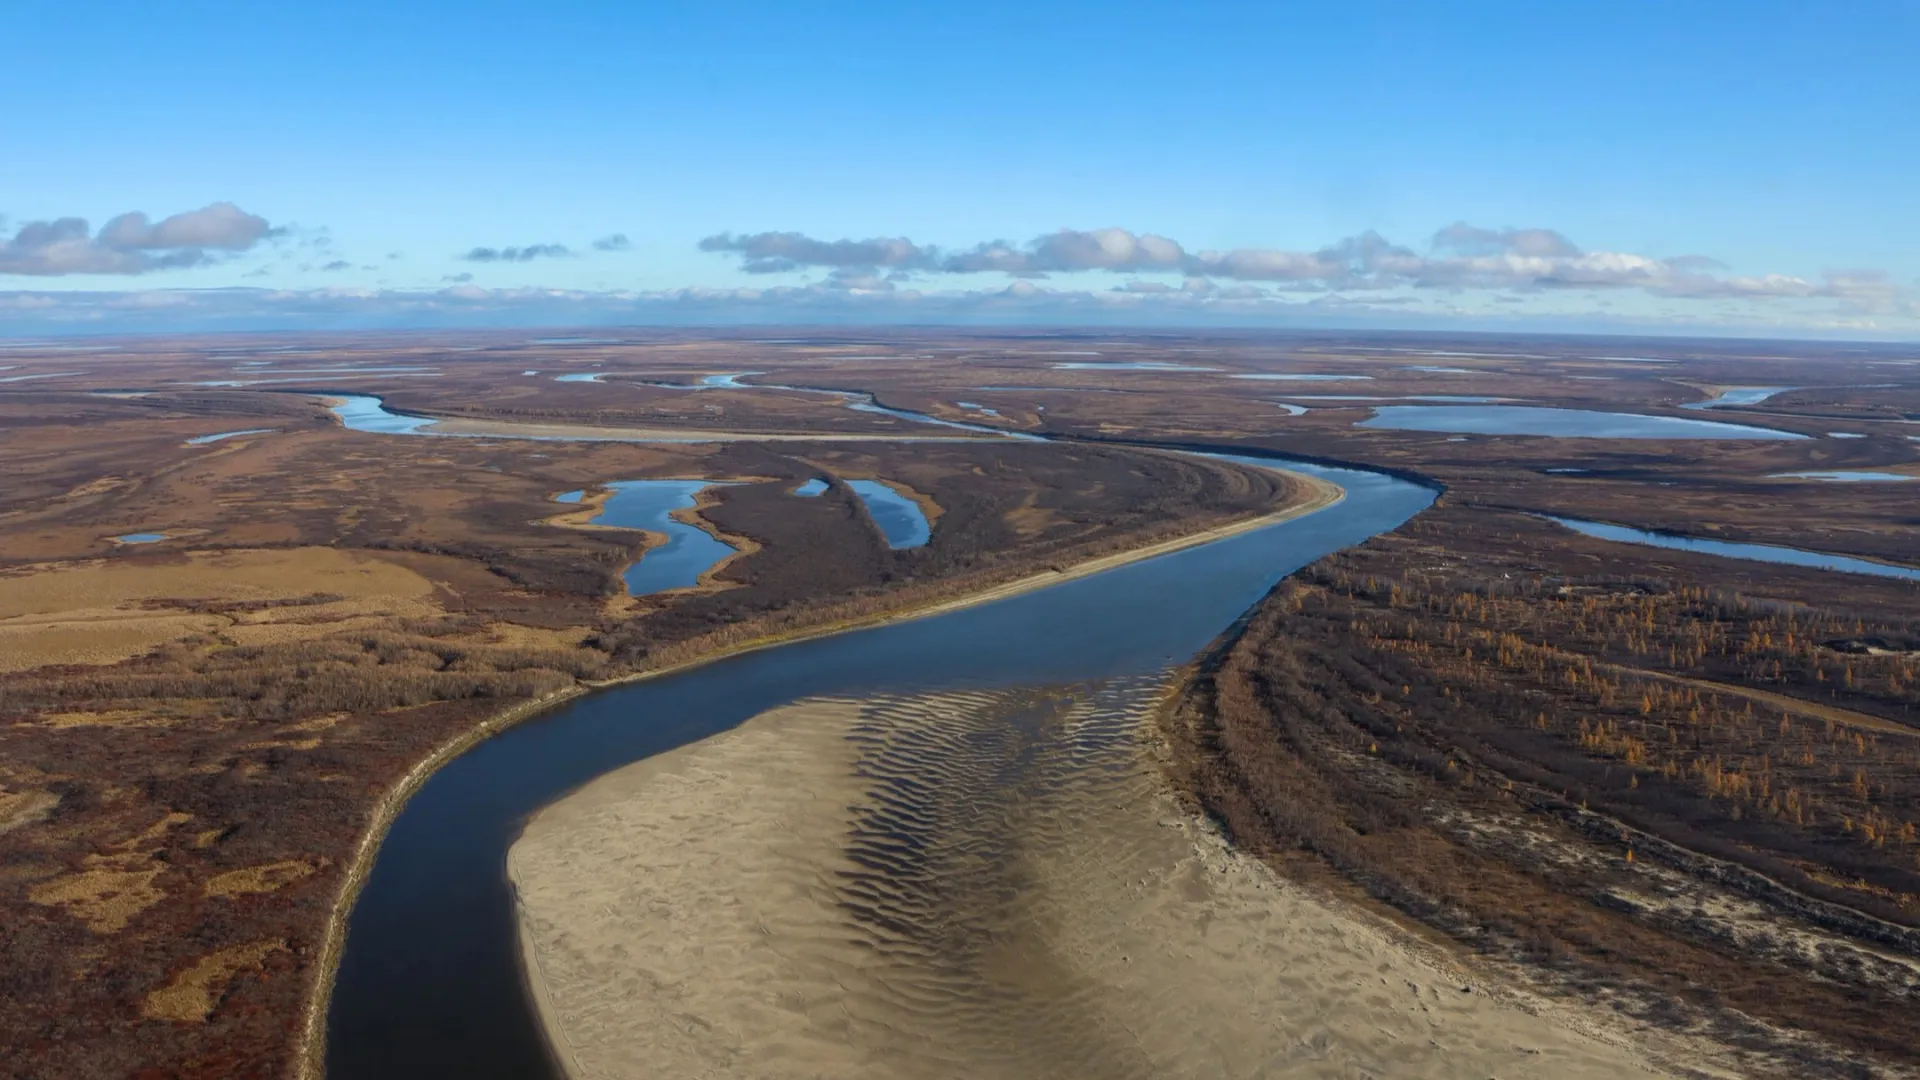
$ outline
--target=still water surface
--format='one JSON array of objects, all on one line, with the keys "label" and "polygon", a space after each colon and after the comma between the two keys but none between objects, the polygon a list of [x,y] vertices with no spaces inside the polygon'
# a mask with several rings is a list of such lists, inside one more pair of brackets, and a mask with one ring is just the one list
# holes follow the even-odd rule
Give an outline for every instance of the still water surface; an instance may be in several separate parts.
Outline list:
[{"label": "still water surface", "polygon": [[1529,406],[1477,405],[1381,406],[1373,417],[1355,424],[1360,427],[1400,430],[1478,434],[1627,439],[1731,439],[1786,440],[1801,439],[1805,436],[1785,431],[1719,422],[1649,415]]},{"label": "still water surface", "polygon": [[473,747],[427,780],[394,822],[353,911],[328,1018],[328,1069],[336,1080],[460,1077],[475,1080],[546,1080],[556,1075],[523,992],[512,894],[504,873],[506,853],[527,815],[605,772],[734,727],[757,713],[810,696],[921,692],[951,688],[1036,686],[1160,672],[1192,658],[1288,573],[1337,550],[1396,527],[1432,503],[1432,490],[1369,472],[1288,464],[1346,487],[1345,501],[1302,518],[972,608],[768,649],[583,697]]},{"label": "still water surface", "polygon": [[667,536],[666,544],[649,549],[623,573],[629,595],[638,596],[696,586],[701,575],[738,550],[699,527],[676,519],[672,512],[693,507],[701,490],[717,485],[710,480],[665,480],[615,481],[605,485],[614,491],[591,524],[609,527],[645,530]]},{"label": "still water surface", "polygon": [[862,500],[870,517],[885,537],[890,548],[901,549],[924,546],[930,538],[930,525],[920,505],[885,483],[875,480],[849,480],[848,485]]},{"label": "still water surface", "polygon": [[1920,581],[1920,570],[1886,563],[1789,547],[1693,538],[1591,521],[1543,515],[1553,521],[1582,534],[1600,539],[1715,555],[1725,557]]}]

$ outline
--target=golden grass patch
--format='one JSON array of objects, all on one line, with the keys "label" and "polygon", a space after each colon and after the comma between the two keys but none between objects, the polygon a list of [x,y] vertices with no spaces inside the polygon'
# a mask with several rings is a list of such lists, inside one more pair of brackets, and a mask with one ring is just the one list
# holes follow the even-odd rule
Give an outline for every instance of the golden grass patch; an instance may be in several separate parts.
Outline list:
[{"label": "golden grass patch", "polygon": [[240,869],[220,874],[208,880],[203,889],[203,895],[210,897],[225,897],[272,892],[312,875],[318,869],[313,863],[302,860],[288,860]]},{"label": "golden grass patch", "polygon": [[102,608],[160,599],[239,601],[292,599],[322,593],[352,598],[389,597],[425,598],[433,595],[433,584],[413,571],[376,558],[328,547],[189,552],[174,558],[97,560],[38,566],[30,572],[0,578],[0,618]]},{"label": "golden grass patch", "polygon": [[257,966],[268,957],[286,948],[283,941],[268,939],[220,950],[203,957],[181,972],[165,987],[148,994],[141,1011],[148,1018],[187,1023],[203,1023],[211,1014],[232,978],[243,970]]},{"label": "golden grass patch", "polygon": [[[157,559],[101,560],[41,565],[0,577],[0,672],[29,670],[51,664],[109,664],[132,658],[166,642],[217,631],[241,646],[267,645],[308,639],[336,632],[373,629],[389,618],[429,618],[442,614],[433,583],[415,571],[377,558],[330,547],[191,552]],[[224,614],[165,608],[168,601],[188,605],[296,601],[319,595],[340,599]]]},{"label": "golden grass patch", "polygon": [[18,791],[9,791],[0,786],[0,833],[43,819],[60,802],[60,797],[49,791],[34,789]]},{"label": "golden grass patch", "polygon": [[40,719],[40,726],[57,729],[89,727],[138,728],[170,726],[170,721],[141,710],[119,709],[103,711],[78,711],[47,714]]},{"label": "golden grass patch", "polygon": [[147,612],[75,611],[53,616],[31,615],[0,621],[0,672],[25,671],[52,664],[104,665],[136,657],[163,643],[219,628],[225,621],[212,615],[160,614]]},{"label": "golden grass patch", "polygon": [[[59,907],[85,923],[96,933],[115,933],[123,929],[138,914],[164,899],[165,893],[154,885],[154,881],[166,868],[152,864],[144,855],[116,855],[112,856],[88,856],[87,861],[94,868],[54,878],[29,891],[29,900],[36,904]],[[142,867],[129,870],[128,865]]]}]

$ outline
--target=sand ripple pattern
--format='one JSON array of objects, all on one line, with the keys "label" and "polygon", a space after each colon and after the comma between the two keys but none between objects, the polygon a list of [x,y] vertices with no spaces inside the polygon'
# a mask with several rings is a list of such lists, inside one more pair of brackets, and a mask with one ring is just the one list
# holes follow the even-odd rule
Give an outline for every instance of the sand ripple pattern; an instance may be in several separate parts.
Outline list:
[{"label": "sand ripple pattern", "polygon": [[1635,1053],[1476,991],[1372,924],[1287,887],[1179,811],[1140,741],[1159,680],[1127,680],[1047,691],[1002,691],[806,702],[767,714],[735,732],[612,773],[540,814],[511,853],[525,947],[548,1023],[574,1077],[1130,1078],[1135,1077],[1619,1077],[1647,1072]]}]

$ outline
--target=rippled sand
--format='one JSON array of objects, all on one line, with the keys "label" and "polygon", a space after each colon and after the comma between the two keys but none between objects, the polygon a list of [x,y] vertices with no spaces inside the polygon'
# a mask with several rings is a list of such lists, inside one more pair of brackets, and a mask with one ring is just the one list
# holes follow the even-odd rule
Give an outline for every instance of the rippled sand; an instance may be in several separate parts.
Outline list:
[{"label": "rippled sand", "polygon": [[1650,1071],[1633,1051],[1516,1007],[1405,945],[1396,933],[1280,882],[1181,811],[1143,751],[1138,732],[1158,685],[1136,680],[1045,694],[1025,691],[806,702],[772,712],[731,733],[613,772],[539,814],[509,856],[521,903],[523,945],[548,1028],[575,1077],[1123,1078],[1128,1077],[1623,1077]]}]

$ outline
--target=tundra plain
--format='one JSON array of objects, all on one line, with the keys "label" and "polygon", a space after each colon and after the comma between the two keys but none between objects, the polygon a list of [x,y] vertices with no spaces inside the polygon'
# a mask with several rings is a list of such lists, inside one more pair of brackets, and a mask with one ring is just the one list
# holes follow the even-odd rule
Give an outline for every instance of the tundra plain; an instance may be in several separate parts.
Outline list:
[{"label": "tundra plain", "polygon": [[[1890,1074],[1918,1067],[1906,1027],[1920,954],[1920,790],[1914,784],[1920,597],[1912,583],[1609,543],[1551,524],[1544,514],[1920,566],[1911,493],[1901,482],[1836,483],[1787,475],[1828,470],[1920,476],[1920,351],[1893,346],[1450,336],[638,330],[126,339],[99,353],[10,348],[22,380],[0,387],[0,934],[6,945],[0,1042],[42,1076],[283,1076],[294,1066],[355,855],[404,776],[497,718],[601,683],[755,643],[946,601],[1016,579],[1271,513],[1306,494],[1278,474],[1164,453],[1183,446],[1272,451],[1391,470],[1445,487],[1441,502],[1413,524],[1290,578],[1193,676],[1174,710],[1121,710],[1166,739],[1157,782],[1301,895],[1361,911],[1527,993],[1720,1047],[1744,1072]],[[653,540],[586,526],[603,483],[657,477],[723,479],[694,517],[741,551],[692,591],[629,598],[618,576]],[[1378,409],[1426,404],[1600,411],[1749,425],[1802,438],[1608,439],[1362,428]],[[935,525],[924,549],[891,551],[843,481],[880,478],[913,495]],[[343,394],[371,395],[440,429],[427,437],[347,430],[325,404]],[[1757,402],[1694,409],[1733,387],[1789,387]],[[790,494],[811,478],[832,481],[819,499]]]}]

